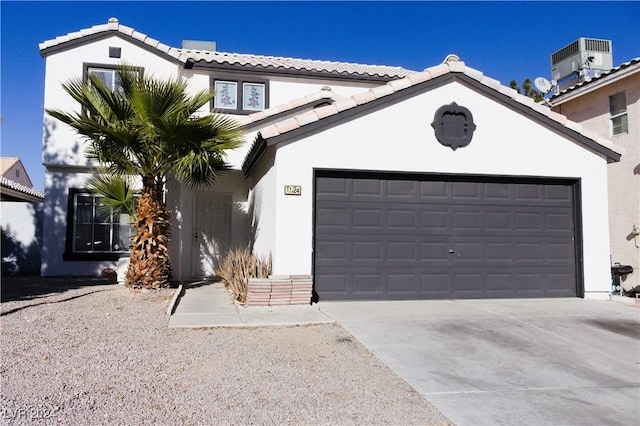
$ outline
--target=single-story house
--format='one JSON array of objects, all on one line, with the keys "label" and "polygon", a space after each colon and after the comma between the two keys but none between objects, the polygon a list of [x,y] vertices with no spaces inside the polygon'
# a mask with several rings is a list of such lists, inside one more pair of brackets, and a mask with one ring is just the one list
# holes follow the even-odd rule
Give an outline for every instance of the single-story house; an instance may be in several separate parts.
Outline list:
[{"label": "single-story house", "polygon": [[[40,50],[46,61],[45,108],[79,108],[60,86],[73,76],[96,72],[108,79],[117,63],[125,62],[158,76],[182,76],[194,90],[213,86],[218,92],[209,109],[234,115],[245,128],[246,143],[227,157],[233,170],[208,190],[193,191],[171,181],[165,197],[173,213],[171,250],[173,273],[178,280],[211,275],[219,258],[230,247],[249,245],[257,255],[272,255],[275,275],[311,274],[319,300],[338,299],[374,300],[387,299],[563,297],[608,297],[610,287],[607,198],[607,164],[620,160],[621,150],[603,138],[466,65],[456,55],[449,55],[443,62],[419,72],[399,68],[218,52],[210,45],[169,47],[114,20],[41,43]],[[118,223],[114,217],[110,223],[90,223],[88,213],[100,201],[85,188],[92,165],[83,156],[81,138],[48,116],[44,118],[43,159],[46,169],[43,275],[96,274],[125,254],[117,241]]]}]

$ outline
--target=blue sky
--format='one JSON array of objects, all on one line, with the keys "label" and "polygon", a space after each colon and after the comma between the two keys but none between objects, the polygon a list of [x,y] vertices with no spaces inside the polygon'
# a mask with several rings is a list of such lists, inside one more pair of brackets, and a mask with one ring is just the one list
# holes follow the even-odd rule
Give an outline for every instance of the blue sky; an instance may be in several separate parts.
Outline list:
[{"label": "blue sky", "polygon": [[1,149],[1,156],[20,156],[37,190],[44,187],[44,172],[40,154],[42,137],[44,60],[39,54],[38,43],[61,35],[107,22],[114,15],[120,22],[171,46],[179,47],[183,39],[215,40],[219,51],[400,66],[417,71],[438,64],[450,53],[455,53],[468,65],[507,85],[513,79],[519,81],[540,76],[550,79],[550,54],[581,37],[612,39],[614,66],[640,55],[640,1],[606,2],[575,1],[565,2],[464,2],[460,1],[442,2],[268,2],[161,1],[58,2],[4,1],[0,2],[1,34]]}]

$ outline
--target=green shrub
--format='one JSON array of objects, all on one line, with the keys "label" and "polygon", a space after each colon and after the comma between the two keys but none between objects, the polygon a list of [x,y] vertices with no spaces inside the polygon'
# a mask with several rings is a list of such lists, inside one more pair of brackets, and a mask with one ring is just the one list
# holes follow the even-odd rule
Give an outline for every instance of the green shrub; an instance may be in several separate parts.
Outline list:
[{"label": "green shrub", "polygon": [[230,249],[226,254],[221,262],[219,267],[216,271],[216,275],[223,281],[225,285],[231,292],[236,300],[244,304],[246,300],[248,282],[249,278],[268,278],[272,271],[272,260],[270,254],[267,259],[254,255],[249,248],[240,248]]}]

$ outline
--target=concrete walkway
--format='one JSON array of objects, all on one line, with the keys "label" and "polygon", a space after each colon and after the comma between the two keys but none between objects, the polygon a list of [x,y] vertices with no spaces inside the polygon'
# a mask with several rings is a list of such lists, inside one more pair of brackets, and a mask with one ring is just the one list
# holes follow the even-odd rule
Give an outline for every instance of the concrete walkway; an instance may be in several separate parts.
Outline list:
[{"label": "concrete walkway", "polygon": [[316,305],[302,305],[275,307],[246,307],[234,304],[228,292],[222,283],[204,281],[191,284],[185,288],[184,293],[177,301],[174,312],[169,321],[169,328],[250,327],[277,326],[290,326],[335,323],[335,320],[322,313]]}]

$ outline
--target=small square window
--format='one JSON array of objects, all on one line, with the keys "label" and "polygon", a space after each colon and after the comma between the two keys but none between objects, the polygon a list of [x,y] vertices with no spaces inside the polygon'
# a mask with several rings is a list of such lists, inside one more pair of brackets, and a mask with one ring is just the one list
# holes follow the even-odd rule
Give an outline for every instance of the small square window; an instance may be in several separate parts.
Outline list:
[{"label": "small square window", "polygon": [[237,83],[229,81],[215,81],[215,98],[214,107],[220,109],[229,109],[233,110],[238,109],[237,94]]},{"label": "small square window", "polygon": [[253,111],[260,111],[264,109],[265,99],[265,85],[256,83],[243,83],[243,109]]}]

